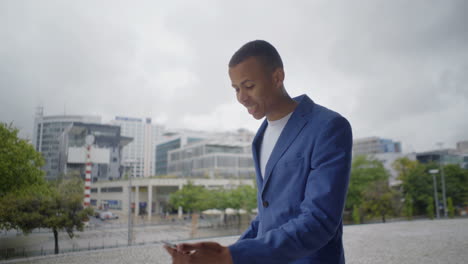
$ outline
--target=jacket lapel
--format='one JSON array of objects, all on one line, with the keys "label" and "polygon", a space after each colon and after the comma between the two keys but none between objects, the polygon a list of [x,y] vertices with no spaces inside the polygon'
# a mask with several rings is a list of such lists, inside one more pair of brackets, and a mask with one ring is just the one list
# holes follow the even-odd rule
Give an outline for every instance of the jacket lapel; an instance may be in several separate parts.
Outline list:
[{"label": "jacket lapel", "polygon": [[267,122],[266,119],[265,119],[260,127],[257,132],[252,144],[252,151],[254,162],[256,173],[257,184],[261,189],[263,185],[263,178],[261,174],[260,163],[259,156],[260,158],[260,150],[261,144],[263,140],[263,136],[267,126]]},{"label": "jacket lapel", "polygon": [[[262,180],[263,185],[258,186],[262,186],[261,191],[262,196],[272,172],[278,161],[283,155],[298,135],[307,122],[307,120],[304,116],[310,114],[314,106],[314,102],[306,95],[302,95],[293,99],[299,103],[283,130],[275,146],[267,163],[265,170],[265,177],[262,179],[261,175],[259,180]],[[266,119],[260,130],[262,137],[264,131],[266,127]],[[258,167],[258,159],[254,162],[256,165],[257,174],[260,175]],[[257,151],[261,148],[257,147]]]},{"label": "jacket lapel", "polygon": [[278,161],[283,155],[294,140],[298,135],[304,126],[307,122],[305,118],[302,117],[301,113],[296,112],[291,115],[290,119],[287,123],[282,132],[274,148],[266,165],[265,174],[262,187],[262,195],[266,186],[273,170]]}]

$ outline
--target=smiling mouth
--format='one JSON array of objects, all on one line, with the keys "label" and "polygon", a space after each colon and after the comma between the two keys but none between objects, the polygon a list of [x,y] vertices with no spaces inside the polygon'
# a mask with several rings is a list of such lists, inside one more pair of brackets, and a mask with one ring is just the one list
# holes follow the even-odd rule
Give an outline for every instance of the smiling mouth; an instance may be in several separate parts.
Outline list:
[{"label": "smiling mouth", "polygon": [[254,113],[255,105],[251,106],[246,106],[247,110],[248,110],[249,114],[253,114]]}]

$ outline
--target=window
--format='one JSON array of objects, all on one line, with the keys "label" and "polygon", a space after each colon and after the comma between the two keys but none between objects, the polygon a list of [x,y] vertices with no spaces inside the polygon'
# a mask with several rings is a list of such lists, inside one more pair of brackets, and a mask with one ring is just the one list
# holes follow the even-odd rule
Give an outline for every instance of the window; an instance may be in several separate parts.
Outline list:
[{"label": "window", "polygon": [[116,210],[121,210],[122,208],[122,201],[120,200],[103,200],[104,204],[106,204],[108,205],[104,207],[108,207],[106,208]]},{"label": "window", "polygon": [[218,164],[217,162],[218,167],[236,167],[237,163],[237,159],[236,157],[224,156],[218,156]]},{"label": "window", "polygon": [[119,192],[123,192],[123,187],[102,187],[101,189],[101,193],[108,193]]}]

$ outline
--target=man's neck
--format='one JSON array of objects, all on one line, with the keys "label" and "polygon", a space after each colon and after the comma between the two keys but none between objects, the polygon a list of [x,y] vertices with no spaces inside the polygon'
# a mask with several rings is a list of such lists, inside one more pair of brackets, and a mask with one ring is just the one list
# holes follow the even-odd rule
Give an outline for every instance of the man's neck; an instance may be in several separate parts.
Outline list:
[{"label": "man's neck", "polygon": [[275,121],[280,119],[286,116],[290,113],[293,112],[296,107],[297,107],[298,103],[288,96],[281,101],[281,102],[277,104],[275,112],[271,113],[266,116],[269,122],[270,121]]}]

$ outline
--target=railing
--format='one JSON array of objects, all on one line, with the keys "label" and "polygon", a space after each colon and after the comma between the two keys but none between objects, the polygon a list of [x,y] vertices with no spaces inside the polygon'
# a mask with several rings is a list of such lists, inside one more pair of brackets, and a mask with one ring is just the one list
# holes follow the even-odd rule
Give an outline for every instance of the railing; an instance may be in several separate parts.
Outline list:
[{"label": "railing", "polygon": [[[136,229],[140,228],[140,232],[152,227],[165,226],[171,227],[174,226],[185,226],[186,234],[164,234],[170,236],[172,240],[183,240],[207,237],[214,237],[240,234],[250,222],[253,216],[245,215],[227,215],[222,218],[219,216],[201,217],[196,225],[195,230],[190,231],[190,227],[193,223],[187,215],[182,219],[170,218],[164,221],[159,220],[158,223],[141,221],[132,226]],[[111,242],[108,240],[93,241],[93,239],[101,239],[99,231],[104,231],[114,229],[127,229],[128,224],[123,222],[112,222],[108,221],[105,225],[85,227],[84,231],[98,231],[87,238],[90,239],[85,247],[86,241],[82,241],[80,247],[74,243],[72,247],[60,246],[59,249],[59,254],[85,251],[128,247],[128,242],[122,237],[121,230],[111,234],[116,239]],[[41,246],[40,250],[35,249],[31,250],[26,247],[7,247],[0,247],[0,260],[4,260],[18,258],[23,258],[50,255],[56,254],[52,246]],[[135,236],[132,246],[148,245],[161,243],[165,238],[159,235],[155,235],[154,237],[140,237],[137,241]],[[20,236],[25,235],[20,231],[15,230],[13,231],[4,231],[0,233],[0,238],[11,236]],[[49,234],[53,237],[51,229],[34,229],[30,234]],[[76,235],[82,235],[78,231]],[[142,240],[143,238],[147,241]]]},{"label": "railing", "polygon": [[[23,258],[41,256],[51,255],[55,254],[55,249],[45,249],[41,248],[41,250],[27,250],[23,247],[24,248],[6,248],[0,249],[0,260],[5,260],[17,258]],[[89,251],[106,249],[127,247],[129,245],[116,242],[118,243],[114,245],[105,245],[103,242],[102,245],[92,245],[90,242],[87,247],[76,247],[61,249],[59,249],[59,254],[62,254],[74,252]],[[150,242],[145,242],[133,243],[132,247],[133,246],[137,246],[153,244],[162,244],[161,241],[152,241]]]}]

